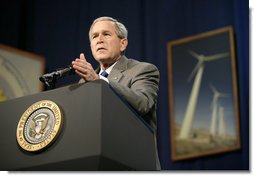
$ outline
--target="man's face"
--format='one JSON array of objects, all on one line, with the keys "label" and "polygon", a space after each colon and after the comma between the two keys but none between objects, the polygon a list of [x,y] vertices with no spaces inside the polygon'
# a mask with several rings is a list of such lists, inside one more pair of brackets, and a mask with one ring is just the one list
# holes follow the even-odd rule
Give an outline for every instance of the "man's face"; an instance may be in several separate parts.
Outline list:
[{"label": "man's face", "polygon": [[115,62],[120,56],[122,51],[124,51],[127,45],[127,39],[121,39],[117,36],[116,29],[113,22],[109,21],[100,21],[96,23],[92,26],[91,33],[91,39],[90,44],[92,52],[93,55],[96,60],[97,61],[102,64],[111,64]]}]

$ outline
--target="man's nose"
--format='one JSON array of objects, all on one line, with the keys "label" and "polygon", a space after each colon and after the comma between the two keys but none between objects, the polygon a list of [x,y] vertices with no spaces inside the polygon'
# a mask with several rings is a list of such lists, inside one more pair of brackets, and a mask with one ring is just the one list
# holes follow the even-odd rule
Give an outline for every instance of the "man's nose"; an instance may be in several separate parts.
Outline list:
[{"label": "man's nose", "polygon": [[101,43],[102,43],[104,38],[103,39],[103,35],[101,33],[98,37],[98,41],[96,42]]}]

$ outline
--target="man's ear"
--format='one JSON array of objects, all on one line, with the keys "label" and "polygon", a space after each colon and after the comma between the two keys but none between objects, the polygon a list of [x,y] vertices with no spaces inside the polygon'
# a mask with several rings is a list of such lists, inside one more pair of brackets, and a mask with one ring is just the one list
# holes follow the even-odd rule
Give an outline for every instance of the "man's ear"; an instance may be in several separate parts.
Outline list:
[{"label": "man's ear", "polygon": [[121,46],[120,49],[122,53],[125,49],[126,50],[128,43],[128,39],[121,39]]}]

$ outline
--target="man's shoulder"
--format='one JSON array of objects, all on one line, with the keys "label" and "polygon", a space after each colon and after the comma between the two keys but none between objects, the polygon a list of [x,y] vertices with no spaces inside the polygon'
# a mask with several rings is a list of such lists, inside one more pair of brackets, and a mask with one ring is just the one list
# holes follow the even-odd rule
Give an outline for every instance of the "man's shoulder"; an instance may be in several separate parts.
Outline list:
[{"label": "man's shoulder", "polygon": [[150,68],[157,69],[157,68],[154,64],[142,61],[140,61],[136,59],[131,58],[127,58],[128,66],[128,67],[132,67],[137,68],[135,67],[144,68],[142,67],[147,68],[147,67]]}]

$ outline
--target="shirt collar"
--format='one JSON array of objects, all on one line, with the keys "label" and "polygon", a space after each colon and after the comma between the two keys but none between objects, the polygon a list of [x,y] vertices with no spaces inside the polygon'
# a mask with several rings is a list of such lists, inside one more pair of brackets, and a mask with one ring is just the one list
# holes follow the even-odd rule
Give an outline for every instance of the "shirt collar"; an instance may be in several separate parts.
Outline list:
[{"label": "shirt collar", "polygon": [[[111,71],[115,65],[118,61],[117,61],[105,70],[109,75]],[[100,75],[103,71],[101,68],[99,73]]]}]

